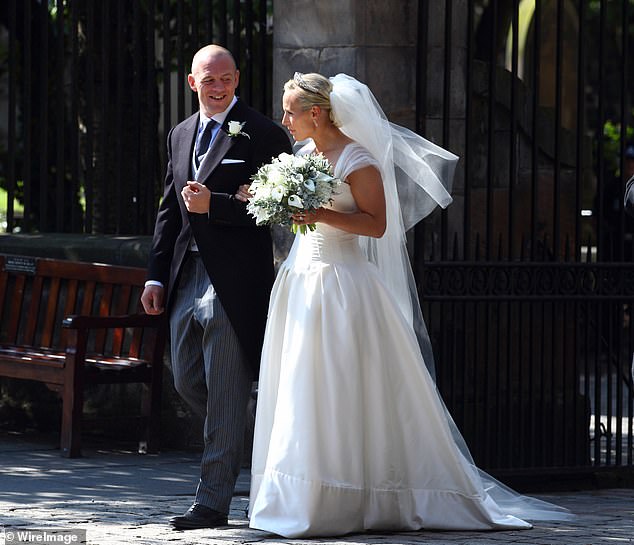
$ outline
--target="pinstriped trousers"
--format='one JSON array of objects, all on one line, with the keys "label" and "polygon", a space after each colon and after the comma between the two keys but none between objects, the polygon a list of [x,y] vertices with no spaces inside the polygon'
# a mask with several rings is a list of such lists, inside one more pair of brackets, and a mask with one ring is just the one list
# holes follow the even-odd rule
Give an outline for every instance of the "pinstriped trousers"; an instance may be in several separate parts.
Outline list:
[{"label": "pinstriped trousers", "polygon": [[178,392],[194,411],[205,419],[204,430],[204,448],[201,464],[201,477],[197,488],[195,502],[227,514],[241,463],[247,409],[252,383],[247,362],[232,326],[211,283],[199,254],[190,254],[185,261],[170,316],[171,356],[175,387]]}]

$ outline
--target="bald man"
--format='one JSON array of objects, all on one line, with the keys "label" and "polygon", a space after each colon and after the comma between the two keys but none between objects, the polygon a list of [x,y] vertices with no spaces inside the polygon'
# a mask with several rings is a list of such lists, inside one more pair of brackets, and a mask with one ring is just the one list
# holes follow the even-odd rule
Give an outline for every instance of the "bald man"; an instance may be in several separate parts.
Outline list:
[{"label": "bald man", "polygon": [[193,410],[204,418],[204,445],[200,479],[192,507],[183,515],[169,520],[176,530],[225,526],[236,480],[240,470],[247,409],[252,383],[257,376],[270,291],[274,277],[271,237],[268,228],[256,227],[253,218],[247,215],[245,203],[234,197],[240,185],[247,183],[259,167],[281,152],[291,152],[290,142],[285,132],[270,120],[241,102],[235,95],[239,80],[239,72],[230,51],[216,45],[207,45],[194,54],[188,84],[199,100],[199,111],[172,129],[167,138],[168,162],[163,199],[158,211],[148,269],[148,278],[141,300],[147,314],[169,313],[172,370],[176,389]]}]

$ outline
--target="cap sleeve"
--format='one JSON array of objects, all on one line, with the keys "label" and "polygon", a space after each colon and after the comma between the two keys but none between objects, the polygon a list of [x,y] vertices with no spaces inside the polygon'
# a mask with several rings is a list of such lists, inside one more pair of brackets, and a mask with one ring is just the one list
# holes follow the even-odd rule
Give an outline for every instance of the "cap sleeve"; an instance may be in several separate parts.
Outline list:
[{"label": "cap sleeve", "polygon": [[342,152],[335,166],[334,173],[335,177],[345,180],[352,172],[369,166],[373,166],[379,169],[379,164],[366,148],[356,143],[351,143],[346,146]]}]

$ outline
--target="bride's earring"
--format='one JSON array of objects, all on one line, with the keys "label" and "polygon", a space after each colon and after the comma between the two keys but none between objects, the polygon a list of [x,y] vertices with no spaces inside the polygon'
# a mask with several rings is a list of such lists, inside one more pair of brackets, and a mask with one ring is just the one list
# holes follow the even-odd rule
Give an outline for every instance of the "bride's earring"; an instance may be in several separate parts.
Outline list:
[{"label": "bride's earring", "polygon": [[315,129],[318,128],[318,123],[316,119],[313,119],[313,122]]}]

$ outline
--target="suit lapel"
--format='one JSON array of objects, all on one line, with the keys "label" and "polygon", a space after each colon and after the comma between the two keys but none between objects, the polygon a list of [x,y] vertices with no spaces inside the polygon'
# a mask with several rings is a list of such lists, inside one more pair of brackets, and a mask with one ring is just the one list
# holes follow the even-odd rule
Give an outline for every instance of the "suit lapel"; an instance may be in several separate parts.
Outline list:
[{"label": "suit lapel", "polygon": [[202,161],[198,174],[198,181],[205,184],[208,178],[234,144],[234,138],[228,136],[224,129],[224,123],[216,136],[209,150]]},{"label": "suit lapel", "polygon": [[198,113],[191,116],[187,119],[178,135],[178,142],[174,143],[178,154],[178,161],[175,163],[179,165],[179,172],[174,173],[176,180],[189,180],[193,177],[191,177],[193,149],[198,125],[199,114]]}]

